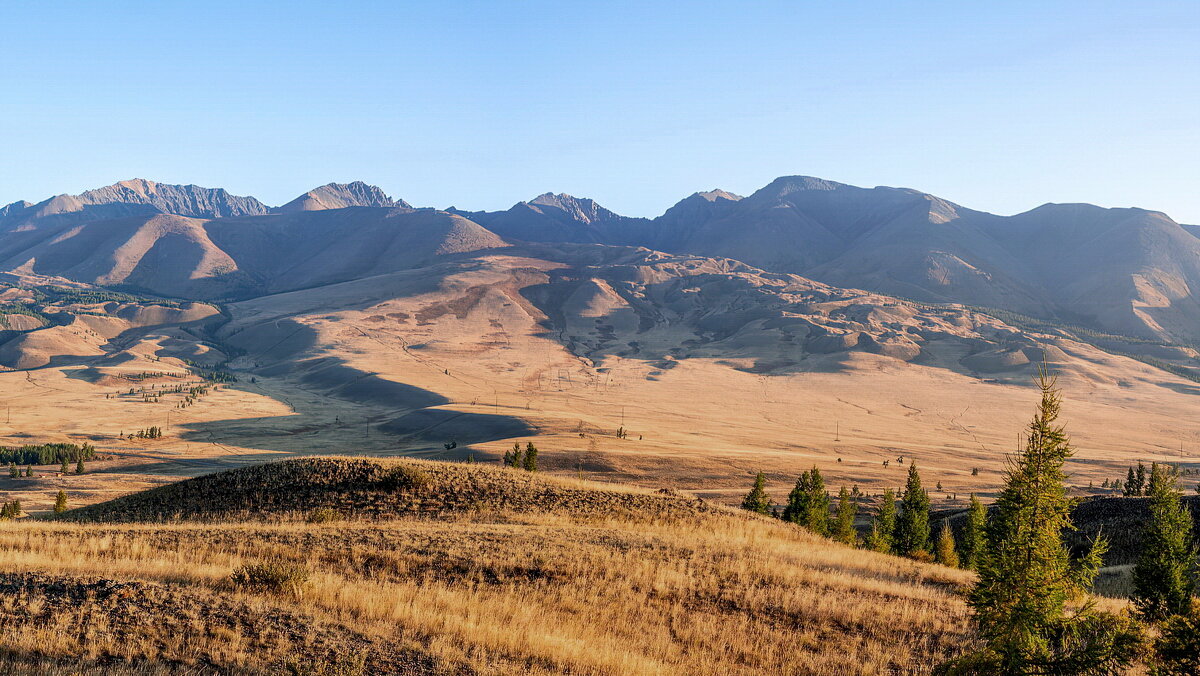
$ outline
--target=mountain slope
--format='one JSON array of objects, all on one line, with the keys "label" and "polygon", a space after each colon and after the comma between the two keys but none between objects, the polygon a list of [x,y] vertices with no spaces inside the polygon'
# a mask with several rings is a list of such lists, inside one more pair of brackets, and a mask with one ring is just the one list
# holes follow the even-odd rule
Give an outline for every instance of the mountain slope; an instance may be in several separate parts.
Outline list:
[{"label": "mountain slope", "polygon": [[172,297],[206,299],[264,293],[318,285],[407,268],[446,255],[504,246],[503,240],[474,223],[454,215],[426,210],[355,207],[238,218],[200,219],[161,214],[46,226],[0,237],[0,268],[30,275],[63,277],[100,286],[122,285]]}]

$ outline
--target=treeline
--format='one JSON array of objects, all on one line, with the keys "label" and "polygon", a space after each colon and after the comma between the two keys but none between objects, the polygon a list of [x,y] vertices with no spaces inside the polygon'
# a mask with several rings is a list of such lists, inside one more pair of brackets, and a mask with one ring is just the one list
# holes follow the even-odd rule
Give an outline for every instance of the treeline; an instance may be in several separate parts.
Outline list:
[{"label": "treeline", "polygon": [[[1111,481],[1106,479],[1100,487],[1119,491],[1124,497],[1141,497],[1150,495],[1151,481],[1153,469],[1147,475],[1147,469],[1143,462],[1139,461],[1136,466],[1129,466],[1125,480],[1115,479]],[[1192,475],[1193,471],[1187,468],[1182,469],[1176,468],[1169,469],[1178,476]],[[1200,494],[1200,484],[1196,484],[1196,490]]]},{"label": "treeline", "polygon": [[0,463],[26,465],[44,465],[57,464],[65,462],[78,462],[82,460],[92,460],[95,456],[95,448],[86,442],[81,445],[70,443],[49,443],[23,446],[15,448],[0,446]]},{"label": "treeline", "polygon": [[[1198,558],[1191,514],[1183,504],[1176,468],[1156,464],[1131,470],[1125,484],[1131,492],[1150,498],[1150,519],[1144,524],[1138,561],[1132,571],[1132,611],[1101,611],[1087,598],[1108,548],[1107,540],[1097,535],[1086,552],[1069,551],[1063,534],[1074,530],[1064,468],[1073,451],[1064,427],[1057,423],[1061,398],[1043,365],[1038,382],[1042,398],[1019,453],[1010,461],[1004,486],[990,511],[973,495],[965,526],[958,540],[944,521],[936,540],[931,535],[928,498],[915,466],[910,465],[907,485],[899,499],[888,489],[873,521],[871,533],[864,544],[869,549],[976,569],[979,577],[968,595],[978,648],[938,667],[936,673],[958,676],[981,674],[1117,674],[1142,666],[1154,675],[1200,675],[1200,601],[1196,600]],[[818,534],[858,544],[852,529],[855,491],[842,488],[832,520],[830,499],[819,471],[815,468],[801,475],[782,513],[771,505],[761,472],[741,506],[796,523]]]}]

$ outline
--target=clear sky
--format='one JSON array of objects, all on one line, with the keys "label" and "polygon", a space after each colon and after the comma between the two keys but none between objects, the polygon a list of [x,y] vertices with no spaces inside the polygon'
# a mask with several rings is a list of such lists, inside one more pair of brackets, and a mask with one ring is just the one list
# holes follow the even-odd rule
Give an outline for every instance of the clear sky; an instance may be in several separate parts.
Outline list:
[{"label": "clear sky", "polygon": [[0,203],[77,192],[132,177],[222,187],[278,205],[319,184],[362,179],[420,206],[499,209],[549,190],[586,196],[627,215],[653,216],[691,192],[719,187],[746,195],[779,175],[807,174],[849,183],[914,187],[974,208],[1010,214],[1050,201],[1155,208],[1183,222],[1200,222],[1200,2],[903,2],[677,2],[328,2],[224,2],[36,2],[0,1]]}]

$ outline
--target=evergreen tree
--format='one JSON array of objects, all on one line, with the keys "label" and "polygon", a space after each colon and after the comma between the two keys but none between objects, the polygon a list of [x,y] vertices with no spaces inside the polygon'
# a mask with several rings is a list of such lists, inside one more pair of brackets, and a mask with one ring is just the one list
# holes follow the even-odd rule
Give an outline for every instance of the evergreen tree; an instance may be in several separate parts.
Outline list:
[{"label": "evergreen tree", "polygon": [[1136,489],[1137,483],[1133,466],[1132,465],[1128,468],[1127,477],[1124,484],[1123,493],[1124,496],[1133,496],[1137,494]]},{"label": "evergreen tree", "polygon": [[857,504],[851,497],[851,493],[843,485],[839,492],[833,536],[838,541],[851,545],[857,544],[858,537],[854,527],[854,523],[857,512]]},{"label": "evergreen tree", "polygon": [[14,516],[20,516],[22,512],[22,508],[20,500],[13,500],[13,506]]},{"label": "evergreen tree", "polygon": [[54,513],[61,513],[66,511],[67,507],[67,497],[66,492],[60,489],[57,493],[53,510]]},{"label": "evergreen tree", "polygon": [[69,472],[69,467],[68,460],[64,457],[62,460],[62,464],[60,469],[61,473],[65,475]]},{"label": "evergreen tree", "polygon": [[922,486],[916,464],[912,462],[909,466],[907,484],[901,499],[900,511],[897,517],[895,533],[895,547],[898,554],[906,556],[928,556],[930,541],[929,512],[930,503],[928,495]]},{"label": "evergreen tree", "polygon": [[9,470],[10,478],[19,478],[19,471],[15,463],[15,462],[9,464]]},{"label": "evergreen tree", "polygon": [[1149,481],[1150,519],[1143,529],[1140,557],[1133,571],[1133,601],[1143,619],[1151,621],[1161,621],[1172,615],[1183,615],[1190,611],[1194,582],[1193,578],[1196,550],[1192,542],[1192,518],[1187,508],[1183,505],[1174,469],[1156,464],[1152,465]]},{"label": "evergreen tree", "polygon": [[27,477],[33,477],[33,473],[32,466],[28,465],[27,466],[24,472],[24,476]]},{"label": "evergreen tree", "polygon": [[956,568],[959,567],[959,559],[956,549],[956,543],[949,525],[948,521],[944,521],[939,533],[936,545],[935,552],[937,562],[943,565]]},{"label": "evergreen tree", "polygon": [[504,458],[504,464],[510,467],[517,468],[522,466],[522,453],[519,442],[514,442],[514,445],[511,451],[505,453]]},{"label": "evergreen tree", "polygon": [[1054,674],[1117,673],[1134,659],[1140,639],[1129,620],[1113,615],[1095,613],[1088,603],[1068,614],[1066,602],[1082,596],[1096,574],[1107,544],[1098,537],[1087,556],[1073,563],[1061,535],[1072,527],[1063,464],[1073,453],[1064,428],[1056,423],[1062,403],[1054,382],[1044,365],[1039,370],[1040,403],[1027,431],[1024,448],[1008,465],[1005,484],[986,528],[985,547],[977,558],[978,580],[968,599],[986,647],[951,664],[945,673]]},{"label": "evergreen tree", "polygon": [[811,470],[804,472],[789,495],[789,499],[783,515],[784,520],[799,524],[819,535],[827,535],[829,531],[829,516],[830,502],[823,479],[818,468],[814,466]]},{"label": "evergreen tree", "polygon": [[750,492],[745,496],[741,505],[743,509],[762,514],[770,514],[770,499],[765,490],[765,477],[763,473],[759,472],[756,477],[754,484]]},{"label": "evergreen tree", "polygon": [[1142,496],[1146,495],[1147,478],[1145,465],[1139,461],[1135,475],[1136,479],[1136,489],[1133,495]]},{"label": "evergreen tree", "polygon": [[964,568],[972,569],[976,568],[976,560],[984,545],[984,532],[986,525],[987,509],[975,495],[971,494],[970,506],[968,510],[966,523],[964,527],[962,536],[960,562]]},{"label": "evergreen tree", "polygon": [[1200,613],[1194,612],[1188,615],[1178,615],[1171,618],[1162,625],[1160,637],[1154,642],[1154,650],[1157,664],[1152,672],[1155,676],[1194,676],[1200,673]]},{"label": "evergreen tree", "polygon": [[894,549],[894,537],[896,521],[896,503],[895,492],[889,488],[884,492],[878,512],[872,524],[872,532],[867,543],[869,549],[882,553],[892,553]]},{"label": "evergreen tree", "polygon": [[537,466],[538,450],[532,442],[528,442],[526,446],[524,459],[523,460],[523,466],[526,471],[533,472],[537,472]]},{"label": "evergreen tree", "polygon": [[77,462],[75,472],[77,475],[81,475],[85,473],[85,468],[84,461],[81,457]]}]

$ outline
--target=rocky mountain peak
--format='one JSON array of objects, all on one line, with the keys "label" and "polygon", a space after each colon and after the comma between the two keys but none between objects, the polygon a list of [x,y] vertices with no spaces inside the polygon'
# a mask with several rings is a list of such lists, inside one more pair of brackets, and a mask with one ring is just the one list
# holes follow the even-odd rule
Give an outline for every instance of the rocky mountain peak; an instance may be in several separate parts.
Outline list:
[{"label": "rocky mountain peak", "polygon": [[73,198],[81,206],[94,206],[118,204],[135,205],[146,205],[164,213],[201,218],[217,218],[266,214],[269,208],[253,197],[233,195],[221,188],[206,188],[194,185],[179,185],[163,184],[149,180],[137,178],[118,182],[108,186],[87,191]]},{"label": "rocky mountain peak", "polygon": [[545,215],[555,215],[585,224],[589,224],[619,219],[619,215],[597,204],[594,200],[586,198],[579,198],[563,193],[556,194],[550,193],[545,193],[524,204]]},{"label": "rocky mountain peak", "polygon": [[384,193],[381,188],[358,180],[347,184],[330,183],[309,191],[277,209],[281,213],[338,209],[350,207],[399,207],[410,208],[410,205],[402,200],[395,200]]}]

